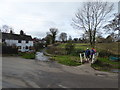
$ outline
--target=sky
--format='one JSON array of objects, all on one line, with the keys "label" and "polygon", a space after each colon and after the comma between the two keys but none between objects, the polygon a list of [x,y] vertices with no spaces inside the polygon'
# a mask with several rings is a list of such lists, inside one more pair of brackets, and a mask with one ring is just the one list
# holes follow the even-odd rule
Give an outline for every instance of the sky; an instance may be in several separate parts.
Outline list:
[{"label": "sky", "polygon": [[[81,37],[79,36],[84,32],[82,32],[79,30],[77,30],[71,26],[72,20],[75,16],[75,12],[76,13],[78,9],[82,8],[83,2],[87,1],[89,0],[82,0],[84,1],[76,0],[57,0],[57,2],[54,0],[0,0],[0,27],[3,25],[7,25],[12,27],[13,28],[15,33],[18,34],[19,34],[20,30],[23,30],[27,35],[31,35],[33,37],[42,38],[46,36],[46,32],[49,32],[49,29],[52,28],[58,28],[59,34],[62,32],[65,32],[69,35],[67,36],[72,36],[73,38],[77,37]],[[117,3],[115,3],[115,11],[117,11]],[[118,0],[114,0],[114,2],[118,2]],[[92,0],[94,1],[96,0]]]}]

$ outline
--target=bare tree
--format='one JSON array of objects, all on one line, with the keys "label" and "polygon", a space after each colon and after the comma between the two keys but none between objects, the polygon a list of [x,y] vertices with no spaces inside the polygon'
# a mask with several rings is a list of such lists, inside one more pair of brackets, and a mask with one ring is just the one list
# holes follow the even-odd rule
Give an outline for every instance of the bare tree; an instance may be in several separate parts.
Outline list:
[{"label": "bare tree", "polygon": [[77,10],[79,11],[75,14],[75,18],[73,20],[72,25],[74,25],[74,27],[79,29],[82,30],[83,30],[89,34],[89,41],[92,47],[93,46],[94,48],[95,44],[95,41],[96,33],[98,33],[104,22],[107,17],[112,10],[113,9],[113,5],[112,3],[104,2],[88,2],[83,4],[83,8],[81,10]]},{"label": "bare tree", "polygon": [[11,27],[7,25],[3,25],[1,29],[1,32],[8,33],[10,31]]},{"label": "bare tree", "polygon": [[107,31],[113,33],[114,31],[119,30],[120,32],[120,24],[119,26],[120,22],[120,13],[119,15],[115,15],[114,13],[115,17],[113,20],[109,21],[109,24],[105,25],[103,28],[109,30]]},{"label": "bare tree", "polygon": [[47,45],[51,44],[51,36],[47,31],[47,34],[45,38],[46,44]]},{"label": "bare tree", "polygon": [[58,32],[58,29],[56,28],[50,28],[50,35],[52,40],[52,44],[56,43],[55,42],[56,36]]},{"label": "bare tree", "polygon": [[72,41],[72,37],[70,35],[68,41],[71,42]]},{"label": "bare tree", "polygon": [[67,40],[67,33],[63,33],[65,32],[61,33],[59,38],[63,41],[62,42],[68,41]]}]

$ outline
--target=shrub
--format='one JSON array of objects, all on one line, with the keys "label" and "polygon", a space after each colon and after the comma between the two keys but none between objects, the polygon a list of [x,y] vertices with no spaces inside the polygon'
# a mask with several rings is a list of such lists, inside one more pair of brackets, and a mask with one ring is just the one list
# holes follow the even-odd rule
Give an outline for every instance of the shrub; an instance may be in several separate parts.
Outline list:
[{"label": "shrub", "polygon": [[72,54],[70,53],[74,52],[75,47],[74,43],[70,42],[69,42],[65,45],[65,49],[67,52],[67,54]]},{"label": "shrub", "polygon": [[34,44],[34,48],[36,51],[40,51],[43,47],[44,44],[42,43],[36,43]]},{"label": "shrub", "polygon": [[102,57],[108,57],[114,54],[111,54],[113,53],[103,50],[99,52],[99,56]]},{"label": "shrub", "polygon": [[62,48],[57,47],[53,46],[48,46],[47,48],[47,52],[50,54],[61,55],[65,55],[66,53],[66,51]]},{"label": "shrub", "polygon": [[72,53],[70,54],[74,56],[79,56],[79,54],[85,52],[84,50],[80,49],[74,49]]},{"label": "shrub", "polygon": [[98,70],[109,71],[112,69],[120,69],[120,62],[114,62],[109,60],[109,58],[103,57],[99,57],[97,61],[93,64],[91,66],[96,69]]}]

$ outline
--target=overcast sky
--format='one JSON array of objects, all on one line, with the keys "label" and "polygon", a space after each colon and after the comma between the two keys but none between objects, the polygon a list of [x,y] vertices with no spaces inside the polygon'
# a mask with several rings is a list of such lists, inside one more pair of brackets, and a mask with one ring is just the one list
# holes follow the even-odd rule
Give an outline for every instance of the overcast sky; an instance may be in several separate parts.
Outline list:
[{"label": "overcast sky", "polygon": [[[82,5],[82,0],[80,3],[79,0],[76,0],[76,2],[71,0],[66,0],[66,2],[63,0],[61,0],[65,2],[54,2],[54,0],[48,0],[50,1],[46,0],[46,2],[41,2],[41,0],[0,0],[0,27],[5,24],[14,28],[14,32],[17,33],[19,33],[20,30],[24,30],[25,33],[29,35],[32,35],[32,37],[36,37],[41,38],[46,36],[46,32],[50,31],[49,30],[49,28],[54,27],[58,28],[59,32],[59,33],[64,32],[65,32],[73,37],[80,37],[81,32],[79,30],[75,30],[71,25],[72,19],[79,8],[81,8],[83,4]],[[115,1],[117,2],[119,0],[114,0],[115,3]],[[116,9],[117,5],[117,3],[115,9]],[[85,1],[87,0],[83,0]]]}]

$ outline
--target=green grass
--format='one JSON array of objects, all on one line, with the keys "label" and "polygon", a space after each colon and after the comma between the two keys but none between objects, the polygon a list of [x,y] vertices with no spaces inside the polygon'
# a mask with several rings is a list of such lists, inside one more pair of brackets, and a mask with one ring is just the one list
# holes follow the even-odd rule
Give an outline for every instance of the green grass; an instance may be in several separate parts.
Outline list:
[{"label": "green grass", "polygon": [[104,57],[99,57],[97,62],[91,65],[93,68],[101,71],[110,71],[112,69],[120,69],[120,62],[117,62],[109,60],[110,59],[106,57],[102,58]]},{"label": "green grass", "polygon": [[78,45],[80,44],[75,44],[75,49],[77,49],[86,50],[87,48],[91,49],[92,48],[88,45],[80,45],[82,44]]},{"label": "green grass", "polygon": [[[118,51],[120,47],[119,43],[120,45],[120,42],[114,42],[112,43],[97,43],[95,47],[95,48],[97,51],[98,52],[106,51],[112,53],[114,55],[120,55],[120,53],[118,53]],[[86,48],[92,49],[90,48],[92,48],[89,43],[75,43],[75,49],[78,50],[86,50]],[[65,48],[66,43],[63,43],[58,46],[60,48]]]},{"label": "green grass", "polygon": [[[117,42],[113,43],[97,43],[95,48],[98,53],[99,51],[99,55],[102,54],[106,56],[104,57],[98,57],[98,59],[99,63],[92,64],[92,67],[99,69],[97,70],[107,71],[111,69],[117,69],[119,68],[120,70],[120,62],[114,62],[109,60],[109,56],[111,55],[114,56],[114,55],[118,55],[118,44],[120,44],[120,41],[119,43]],[[62,64],[72,66],[76,66],[82,64],[80,63],[79,62],[79,53],[85,50],[86,50],[86,48],[92,49],[90,48],[92,48],[89,43],[75,43],[75,51],[69,55],[63,55],[59,54],[55,57],[52,57],[52,58]],[[66,43],[61,43],[63,44],[59,44],[58,46],[55,46],[60,49],[62,49],[61,52],[66,52],[62,50],[66,48],[65,47]],[[110,53],[112,54],[109,55],[109,53]],[[54,51],[53,49],[52,51]],[[120,49],[120,46],[119,47]]]},{"label": "green grass", "polygon": [[[75,49],[86,50],[87,48],[91,49],[90,44],[88,43],[75,43]],[[60,48],[65,48],[66,43],[63,43],[58,46]]]},{"label": "green grass", "polygon": [[114,65],[119,64],[120,66],[120,62],[117,62],[109,60],[109,58],[108,57],[102,58],[104,57],[99,57],[98,60],[105,63]]},{"label": "green grass", "polygon": [[58,55],[60,56],[56,56],[52,57],[52,59],[57,61],[62,64],[70,66],[77,66],[82,64],[79,62],[79,57],[72,56],[68,55]]},{"label": "green grass", "polygon": [[111,54],[120,55],[120,53],[118,53],[118,51],[120,47],[119,43],[120,45],[120,42],[115,42],[113,43],[98,43],[96,46],[97,51],[103,51],[103,50],[113,53]]},{"label": "green grass", "polygon": [[22,58],[29,59],[35,59],[35,54],[33,53],[22,53],[21,56]]},{"label": "green grass", "polygon": [[65,48],[66,43],[61,43],[63,44],[59,44],[57,47],[61,48]]}]

